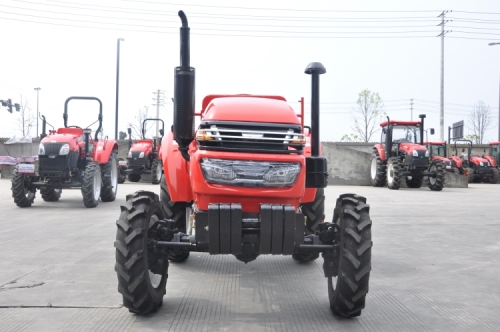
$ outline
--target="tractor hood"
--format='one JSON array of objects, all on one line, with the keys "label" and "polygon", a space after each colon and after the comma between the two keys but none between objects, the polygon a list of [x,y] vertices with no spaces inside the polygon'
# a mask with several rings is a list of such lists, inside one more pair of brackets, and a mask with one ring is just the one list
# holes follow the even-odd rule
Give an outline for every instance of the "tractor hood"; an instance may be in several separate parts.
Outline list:
[{"label": "tractor hood", "polygon": [[481,166],[490,166],[489,161],[485,158],[484,158],[477,156],[471,156],[470,158],[470,162],[476,165]]},{"label": "tractor hood", "polygon": [[226,97],[222,98],[215,98],[209,103],[204,113],[203,121],[224,121],[247,122],[285,123],[288,124],[300,124],[300,120],[286,101],[266,98],[244,97]]},{"label": "tractor hood", "polygon": [[77,151],[82,142],[84,141],[83,130],[79,128],[58,128],[57,133],[49,135],[43,138],[40,143],[43,144],[52,144],[56,143],[61,144],[68,143],[70,147],[70,151]]},{"label": "tractor hood", "polygon": [[421,151],[427,151],[427,148],[424,146],[419,144],[409,143],[400,143],[399,145],[399,149],[407,153],[408,154],[412,154],[414,150]]},{"label": "tractor hood", "polygon": [[139,140],[132,144],[130,151],[137,152],[144,152],[145,154],[149,153],[152,148],[153,142],[150,140]]},{"label": "tractor hood", "polygon": [[448,162],[450,162],[450,159],[442,156],[432,156],[432,160],[441,160],[442,162],[446,164]]}]

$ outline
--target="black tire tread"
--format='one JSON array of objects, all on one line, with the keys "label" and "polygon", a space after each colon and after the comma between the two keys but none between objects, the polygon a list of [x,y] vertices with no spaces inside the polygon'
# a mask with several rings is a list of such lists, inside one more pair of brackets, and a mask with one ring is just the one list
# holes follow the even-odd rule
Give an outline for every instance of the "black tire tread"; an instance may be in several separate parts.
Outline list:
[{"label": "black tire tread", "polygon": [[[101,166],[102,186],[101,193],[100,197],[103,202],[111,202],[115,200],[117,191],[110,187],[112,183],[111,175],[112,169],[112,163],[116,163],[117,171],[117,177],[119,173],[118,162],[116,158],[116,151],[113,151],[110,156],[109,160],[106,164],[102,164]],[[118,178],[117,183],[118,185]]]},{"label": "black tire tread", "polygon": [[141,178],[141,175],[139,174],[129,174],[128,176],[128,180],[131,182],[139,182]]},{"label": "black tire tread", "polygon": [[19,173],[17,168],[14,168],[12,175],[11,184],[12,196],[14,199],[14,201],[18,207],[29,207],[34,203],[35,194],[31,200],[27,198],[24,192],[24,175],[21,173]]},{"label": "black tire tread", "polygon": [[131,312],[139,314],[146,314],[157,310],[161,305],[165,291],[167,279],[165,275],[157,289],[150,288],[150,281],[148,275],[147,240],[147,212],[151,205],[155,203],[159,207],[159,196],[151,192],[139,191],[131,195],[127,195],[127,203],[121,206],[121,211],[120,218],[116,221],[117,229],[116,240],[114,244],[116,251],[116,260],[115,271],[117,272],[118,284],[118,292],[122,294],[123,298],[123,304]]},{"label": "black tire tread", "polygon": [[42,187],[41,189],[40,187],[40,192],[42,199],[46,202],[55,202],[59,200],[61,195],[61,189],[58,190],[60,191],[57,191],[53,188],[48,188]]},{"label": "black tire tread", "polygon": [[329,292],[330,306],[333,313],[345,317],[352,317],[359,316],[362,310],[365,306],[365,300],[369,287],[369,279],[371,268],[371,249],[373,244],[371,240],[371,222],[369,214],[370,207],[366,203],[366,198],[352,194],[343,195],[337,200],[336,211],[333,222],[340,222],[341,226],[341,240],[340,245],[341,255],[338,264],[339,268],[337,282],[335,290],[331,289],[333,279],[329,278]]},{"label": "black tire tread", "polygon": [[429,188],[433,191],[440,191],[444,188],[445,184],[445,172],[446,172],[444,163],[440,160],[433,160],[430,167],[435,166],[436,168],[436,181],[433,185],[430,180],[429,183]]},{"label": "black tire tread", "polygon": [[[373,186],[376,187],[383,187],[385,186],[387,182],[386,173],[386,164],[381,158],[377,150],[373,150],[370,162],[370,164],[374,158],[376,158],[377,168],[376,175],[374,179],[372,177],[371,181]],[[371,163],[370,165],[371,168]]]},{"label": "black tire tread", "polygon": [[158,167],[162,167],[161,164],[161,160],[157,159],[156,159],[152,162],[151,171],[151,180],[152,184],[159,184],[161,181],[161,176],[160,179],[156,179],[156,175],[157,169]]},{"label": "black tire tread", "polygon": [[[81,190],[85,207],[89,208],[93,208],[97,206],[100,200],[95,200],[94,195],[94,176],[95,172],[100,171],[100,166],[95,162],[90,162],[86,167],[84,172]],[[101,176],[102,179],[102,173]]]},{"label": "black tire tread", "polygon": [[[388,188],[390,189],[397,190],[400,188],[401,172],[401,163],[398,157],[390,157],[388,160],[387,165],[392,164],[393,166],[393,176],[394,180],[392,184],[390,184],[388,180],[387,182]],[[387,169],[386,174],[388,174],[389,170],[388,166]]]},{"label": "black tire tread", "polygon": [[423,177],[421,173],[414,173],[411,177],[411,179],[408,179],[408,177],[406,177],[406,183],[408,188],[418,188],[422,187],[423,181]]}]

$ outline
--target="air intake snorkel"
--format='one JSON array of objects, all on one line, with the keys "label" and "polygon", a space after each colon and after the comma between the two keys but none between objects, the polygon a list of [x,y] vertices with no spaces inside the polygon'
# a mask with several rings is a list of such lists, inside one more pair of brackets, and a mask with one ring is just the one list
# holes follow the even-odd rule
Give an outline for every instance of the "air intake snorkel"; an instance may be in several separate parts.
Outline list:
[{"label": "air intake snorkel", "polygon": [[189,161],[190,157],[187,151],[190,143],[194,140],[195,87],[195,69],[190,66],[190,30],[186,16],[182,10],[178,14],[181,19],[182,23],[180,30],[180,66],[175,68],[174,75],[174,109],[173,136],[174,140],[178,143],[180,152],[185,160]]}]

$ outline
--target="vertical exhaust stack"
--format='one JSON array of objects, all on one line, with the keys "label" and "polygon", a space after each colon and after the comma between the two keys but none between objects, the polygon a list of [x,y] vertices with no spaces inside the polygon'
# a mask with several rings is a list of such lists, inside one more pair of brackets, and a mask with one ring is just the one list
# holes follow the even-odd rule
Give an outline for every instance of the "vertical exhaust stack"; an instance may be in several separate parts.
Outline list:
[{"label": "vertical exhaust stack", "polygon": [[46,122],[47,124],[45,116],[42,115],[41,118],[42,116],[42,131],[40,136],[40,140],[41,140],[45,137],[47,136],[46,131]]},{"label": "vertical exhaust stack", "polygon": [[306,67],[305,72],[306,74],[310,74],[312,79],[311,84],[311,157],[306,157],[306,188],[324,188],[327,184],[327,162],[325,157],[320,156],[320,152],[319,105],[319,75],[326,73],[325,67],[320,62],[312,62]]},{"label": "vertical exhaust stack", "polygon": [[420,134],[420,144],[423,145],[424,141],[424,120],[426,117],[426,115],[424,114],[420,114],[419,117],[421,119]]},{"label": "vertical exhaust stack", "polygon": [[174,77],[174,110],[173,133],[173,137],[179,146],[179,150],[184,158],[189,162],[189,156],[187,152],[189,144],[193,141],[194,137],[195,89],[195,69],[190,66],[190,30],[186,16],[182,10],[178,14],[181,19],[182,23],[180,30],[180,66],[175,68]]}]

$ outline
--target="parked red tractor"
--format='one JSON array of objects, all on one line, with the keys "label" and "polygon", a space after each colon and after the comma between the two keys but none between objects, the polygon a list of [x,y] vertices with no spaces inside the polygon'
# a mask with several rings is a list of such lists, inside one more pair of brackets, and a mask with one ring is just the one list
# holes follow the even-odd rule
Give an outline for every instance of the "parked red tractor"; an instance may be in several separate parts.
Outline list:
[{"label": "parked red tractor", "polygon": [[[58,201],[63,189],[81,189],[84,205],[90,208],[98,206],[99,198],[104,202],[115,201],[117,189],[117,156],[118,145],[114,140],[98,138],[98,134],[102,127],[102,103],[97,97],[70,97],[65,101],[64,116],[64,127],[57,130],[51,130],[49,135],[45,135],[46,122],[44,117],[42,124],[42,138],[39,148],[39,165],[36,171],[34,163],[19,163],[13,173],[12,182],[12,195],[18,207],[30,207],[33,203],[38,188],[43,199],[49,202]],[[99,126],[92,141],[91,129],[67,125],[68,116],[67,111],[69,101],[76,100],[93,100],[98,102],[100,107],[98,119]]]},{"label": "parked red tractor", "polygon": [[[154,118],[145,119],[142,124],[142,139],[133,142],[131,135],[131,128],[128,129],[129,139],[129,151],[127,157],[127,165],[128,169],[124,172],[128,173],[128,180],[132,182],[138,182],[143,174],[151,174],[151,180],[152,184],[156,184],[160,183],[162,174],[161,149],[160,139],[164,136],[164,124],[163,120]],[[162,129],[159,130],[161,137],[154,137],[151,139],[146,139],[146,123],[149,121],[161,121],[162,125]]]},{"label": "parked red tractor", "polygon": [[[324,273],[327,278],[330,306],[334,313],[347,317],[359,316],[365,304],[371,266],[371,221],[366,198],[352,194],[341,195],[337,200],[332,223],[324,222],[324,188],[327,184],[327,159],[321,155],[319,129],[319,75],[327,72],[321,63],[313,62],[307,66],[305,73],[312,75],[311,129],[304,128],[303,122],[283,97],[255,95],[209,95],[204,98],[201,111],[195,114],[194,70],[189,63],[189,29],[186,15],[180,10],[181,26],[181,65],[175,68],[174,117],[173,131],[165,136],[161,145],[165,174],[162,178],[160,196],[148,191],[140,191],[128,196],[117,223],[116,250],[116,270],[118,278],[118,290],[123,296],[123,304],[132,312],[143,314],[156,310],[162,303],[168,275],[169,262],[185,260],[191,251],[206,252],[212,255],[231,254],[243,262],[249,262],[264,254],[289,255],[300,261],[314,260],[322,251]],[[194,131],[194,115],[200,116],[200,126]]]},{"label": "parked red tractor", "polygon": [[386,120],[379,125],[382,127],[381,143],[374,146],[371,158],[371,180],[374,187],[381,187],[387,185],[389,189],[400,189],[400,180],[404,177],[409,188],[420,188],[423,182],[424,176],[428,177],[429,188],[434,191],[440,191],[444,188],[445,172],[445,166],[442,160],[437,159],[429,161],[430,154],[424,144],[424,118],[427,117],[423,114],[419,115],[420,121],[406,121],[390,120],[388,116]]},{"label": "parked red tractor", "polygon": [[488,160],[492,166],[497,168],[500,172],[500,142],[490,142],[489,145],[490,146],[489,151],[489,155],[484,156],[484,158]]},{"label": "parked red tractor", "polygon": [[445,166],[445,170],[452,173],[456,174],[460,174],[459,170],[447,156],[447,146],[446,142],[426,142],[424,143],[429,151],[430,156],[431,160],[441,160]]},{"label": "parked red tractor", "polygon": [[[472,154],[472,141],[468,140],[456,140],[454,146],[455,155],[451,156],[450,158],[454,164],[459,169],[461,174],[468,175],[468,183],[480,183],[480,182],[496,184],[499,180],[499,170],[493,165],[492,165],[487,157],[481,157],[476,154]],[[467,145],[467,154],[464,148],[462,148],[462,154],[459,158],[457,154],[457,149],[456,142],[465,142]]]}]

